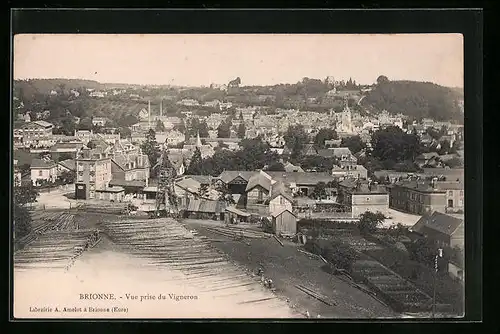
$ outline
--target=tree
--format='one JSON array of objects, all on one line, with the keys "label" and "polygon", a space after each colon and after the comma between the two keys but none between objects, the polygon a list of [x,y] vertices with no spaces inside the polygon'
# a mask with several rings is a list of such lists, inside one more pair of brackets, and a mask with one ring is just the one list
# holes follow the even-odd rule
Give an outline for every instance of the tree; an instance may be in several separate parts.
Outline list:
[{"label": "tree", "polygon": [[197,146],[191,160],[189,166],[186,171],[186,174],[193,175],[201,175],[203,166],[202,165],[202,158],[200,149]]},{"label": "tree", "polygon": [[217,137],[220,138],[230,138],[230,125],[228,122],[224,121],[218,126],[217,131],[218,129]]},{"label": "tree", "polygon": [[164,123],[160,120],[157,120],[155,128],[155,131],[160,132],[165,132],[165,127]]},{"label": "tree", "polygon": [[121,127],[118,129],[119,135],[120,133],[120,138],[131,138],[131,132],[130,128],[126,127]]},{"label": "tree", "polygon": [[322,255],[326,260],[335,265],[336,268],[343,269],[351,272],[352,266],[359,256],[352,248],[338,240],[336,240],[331,243],[331,246],[323,250]]},{"label": "tree", "polygon": [[95,149],[97,146],[95,142],[91,140],[87,143],[88,144],[86,146],[90,149]]},{"label": "tree", "polygon": [[75,182],[76,176],[76,172],[74,171],[68,171],[64,170],[66,171],[62,171],[61,175],[58,176],[58,181],[62,183],[60,184],[72,184]]},{"label": "tree", "polygon": [[374,233],[380,225],[382,225],[384,221],[386,218],[384,214],[380,212],[375,213],[368,211],[360,215],[360,220],[358,224],[358,226],[359,230],[363,233]]},{"label": "tree", "polygon": [[395,163],[407,161],[407,160],[414,161],[416,156],[417,156],[421,153],[422,149],[418,136],[404,133],[399,127],[391,126],[384,129],[379,130],[373,133],[372,138],[372,149],[373,147],[372,155],[383,163],[387,161],[391,163],[386,164],[385,168],[391,169]]},{"label": "tree", "polygon": [[317,148],[324,148],[325,146],[325,141],[327,140],[338,139],[338,135],[334,129],[328,128],[323,128],[318,131],[318,132],[315,137],[314,142]]},{"label": "tree", "polygon": [[433,263],[436,253],[437,248],[435,243],[431,239],[427,238],[419,238],[408,246],[408,250],[410,255],[410,258],[416,261],[429,265]]},{"label": "tree", "polygon": [[14,204],[21,206],[25,206],[26,204],[36,202],[36,200],[39,195],[38,191],[34,188],[32,184],[30,183],[31,184],[23,185],[14,188]]},{"label": "tree", "polygon": [[280,162],[277,162],[270,164],[267,168],[268,171],[285,171],[285,169],[284,165]]},{"label": "tree", "polygon": [[218,200],[225,203],[226,205],[230,205],[235,204],[235,201],[228,187],[227,186],[224,182],[218,182],[216,186],[216,190],[219,192]]},{"label": "tree", "polygon": [[303,125],[292,125],[294,126],[289,126],[284,136],[284,138],[286,145],[291,151],[291,159],[297,159],[301,154],[302,150],[304,146],[308,141],[308,136],[305,131]]},{"label": "tree", "polygon": [[149,129],[148,133],[146,135],[146,140],[141,146],[142,152],[148,156],[149,161],[151,168],[156,165],[160,156],[160,151],[158,143],[156,141],[156,134],[154,130],[153,129]]},{"label": "tree", "polygon": [[341,143],[341,147],[348,147],[352,154],[355,154],[366,148],[366,144],[361,140],[360,136],[351,136],[353,137],[348,137],[342,138]]},{"label": "tree", "polygon": [[246,132],[246,128],[244,123],[240,123],[238,127],[238,129],[237,133],[238,137],[243,139],[244,137],[245,139]]},{"label": "tree", "polygon": [[15,203],[13,207],[13,225],[12,223],[14,238],[16,240],[23,237],[27,235],[31,232],[32,228],[31,224],[32,220],[29,212],[26,208]]},{"label": "tree", "polygon": [[445,166],[446,165],[451,168],[459,168],[463,167],[463,160],[458,157],[454,157],[449,160],[445,162]]},{"label": "tree", "polygon": [[388,83],[389,81],[389,79],[384,75],[380,75],[377,79],[377,84],[380,85],[385,84],[383,83]]},{"label": "tree", "polygon": [[320,182],[316,184],[313,191],[310,195],[311,198],[316,199],[326,199],[328,195],[327,194],[326,190],[326,186],[325,182]]}]

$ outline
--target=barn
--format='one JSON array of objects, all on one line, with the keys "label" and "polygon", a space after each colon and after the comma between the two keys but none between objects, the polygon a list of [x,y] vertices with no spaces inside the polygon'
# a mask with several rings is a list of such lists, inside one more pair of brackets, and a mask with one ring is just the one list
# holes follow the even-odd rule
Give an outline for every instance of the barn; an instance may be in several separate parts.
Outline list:
[{"label": "barn", "polygon": [[283,210],[272,213],[272,223],[273,233],[277,235],[292,236],[296,234],[297,228],[297,217],[293,212],[288,209]]}]

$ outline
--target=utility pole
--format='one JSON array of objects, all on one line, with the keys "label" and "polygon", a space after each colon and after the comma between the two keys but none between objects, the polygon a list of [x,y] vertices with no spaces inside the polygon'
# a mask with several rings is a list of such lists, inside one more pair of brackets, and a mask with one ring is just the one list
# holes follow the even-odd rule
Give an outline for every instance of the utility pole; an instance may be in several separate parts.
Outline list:
[{"label": "utility pole", "polygon": [[443,252],[442,254],[443,249],[439,248],[438,250],[438,254],[436,254],[434,264],[435,270],[434,274],[433,291],[433,303],[432,314],[432,318],[435,318],[436,308],[436,282],[438,270],[438,258],[439,258],[443,256]]}]

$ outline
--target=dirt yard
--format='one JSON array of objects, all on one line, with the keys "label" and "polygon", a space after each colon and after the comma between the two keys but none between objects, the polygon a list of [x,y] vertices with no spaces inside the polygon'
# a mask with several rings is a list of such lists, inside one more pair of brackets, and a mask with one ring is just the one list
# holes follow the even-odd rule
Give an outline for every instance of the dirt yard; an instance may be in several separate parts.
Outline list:
[{"label": "dirt yard", "polygon": [[[212,232],[208,229],[214,225],[225,226],[222,222],[192,220],[184,220],[183,222],[189,229],[195,229],[198,233],[211,239],[224,239],[226,241],[214,242],[213,245],[228,255],[231,260],[237,262],[255,273],[260,266],[264,271],[264,276],[271,278],[275,284],[278,294],[288,298],[291,304],[302,313],[308,311],[311,317],[315,318],[319,315],[323,318],[380,318],[399,317],[391,309],[377,301],[369,295],[351,286],[347,283],[326,272],[321,269],[323,263],[319,260],[313,259],[297,250],[298,246],[291,242],[285,242],[283,247],[274,238],[256,239],[245,239],[245,242],[232,240]],[[305,286],[326,297],[336,305],[331,306],[327,305],[296,288],[298,284]]]}]

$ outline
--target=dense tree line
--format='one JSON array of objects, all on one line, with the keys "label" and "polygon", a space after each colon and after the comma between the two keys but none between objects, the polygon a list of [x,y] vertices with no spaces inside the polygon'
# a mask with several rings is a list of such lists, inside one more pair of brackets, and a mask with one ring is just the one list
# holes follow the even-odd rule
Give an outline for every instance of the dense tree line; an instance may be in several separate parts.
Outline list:
[{"label": "dense tree line", "polygon": [[232,151],[224,149],[217,149],[212,157],[208,157],[202,160],[197,158],[192,160],[188,168],[188,172],[196,172],[202,175],[207,175],[218,176],[223,170],[243,170],[252,171],[272,165],[278,161],[278,155],[270,150],[270,146],[259,137],[252,139],[245,139],[240,142],[241,149],[237,151]]},{"label": "dense tree line", "polygon": [[402,113],[414,119],[431,118],[437,120],[463,120],[463,115],[461,112],[457,101],[460,97],[457,92],[449,88],[426,82],[402,81],[390,81],[386,78],[378,81],[379,82],[373,90],[369,92],[362,102],[364,106],[372,105],[379,110],[386,110],[392,114]]}]

